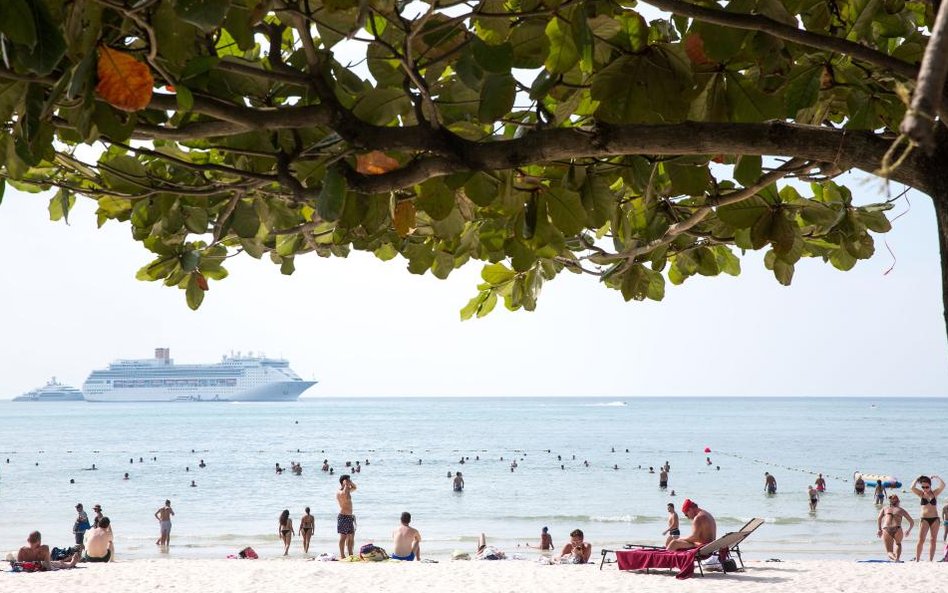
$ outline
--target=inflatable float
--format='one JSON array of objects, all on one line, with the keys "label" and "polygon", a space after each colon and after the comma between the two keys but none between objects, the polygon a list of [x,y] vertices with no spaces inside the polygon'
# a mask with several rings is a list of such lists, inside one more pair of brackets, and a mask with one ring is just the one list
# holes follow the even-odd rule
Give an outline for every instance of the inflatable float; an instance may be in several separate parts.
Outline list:
[{"label": "inflatable float", "polygon": [[867,487],[874,488],[877,484],[881,482],[884,488],[901,488],[902,484],[895,476],[858,472],[853,473],[853,480],[855,481],[861,477],[864,481]]}]

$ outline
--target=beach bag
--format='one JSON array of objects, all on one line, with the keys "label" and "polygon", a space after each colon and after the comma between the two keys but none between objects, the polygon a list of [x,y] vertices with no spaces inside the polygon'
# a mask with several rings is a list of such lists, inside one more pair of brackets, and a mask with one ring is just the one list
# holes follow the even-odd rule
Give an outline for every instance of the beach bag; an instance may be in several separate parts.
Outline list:
[{"label": "beach bag", "polygon": [[365,561],[380,561],[387,560],[389,557],[385,550],[371,543],[361,546],[359,552],[359,557]]}]

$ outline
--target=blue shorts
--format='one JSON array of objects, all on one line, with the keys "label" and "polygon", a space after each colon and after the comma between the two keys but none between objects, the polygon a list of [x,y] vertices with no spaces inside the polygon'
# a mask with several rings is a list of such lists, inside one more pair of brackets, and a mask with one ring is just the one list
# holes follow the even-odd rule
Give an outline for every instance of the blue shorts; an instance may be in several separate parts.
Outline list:
[{"label": "blue shorts", "polygon": [[411,561],[415,560],[415,555],[413,551],[409,555],[405,556],[399,556],[394,554],[390,555],[391,559],[407,561]]}]

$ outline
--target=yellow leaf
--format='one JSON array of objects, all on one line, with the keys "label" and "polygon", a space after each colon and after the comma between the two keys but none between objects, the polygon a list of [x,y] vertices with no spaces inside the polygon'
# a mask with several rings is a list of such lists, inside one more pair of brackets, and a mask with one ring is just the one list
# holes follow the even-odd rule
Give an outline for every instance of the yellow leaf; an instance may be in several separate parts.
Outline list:
[{"label": "yellow leaf", "polygon": [[410,234],[415,225],[415,207],[413,201],[407,200],[396,201],[394,212],[393,221],[395,230],[400,236],[404,237]]},{"label": "yellow leaf", "polygon": [[376,175],[383,174],[396,169],[400,166],[398,161],[379,151],[373,151],[369,153],[357,156],[356,170],[360,173],[370,175]]},{"label": "yellow leaf", "polygon": [[132,112],[144,109],[149,104],[152,97],[154,82],[153,77],[148,66],[125,53],[103,46],[99,50],[97,66],[98,83],[95,90],[105,101],[119,109]]}]

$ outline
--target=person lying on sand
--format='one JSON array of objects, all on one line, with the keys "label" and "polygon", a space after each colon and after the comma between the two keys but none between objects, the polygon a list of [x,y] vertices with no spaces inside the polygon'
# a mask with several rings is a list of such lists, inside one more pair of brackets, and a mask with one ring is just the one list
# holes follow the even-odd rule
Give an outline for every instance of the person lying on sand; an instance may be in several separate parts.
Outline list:
[{"label": "person lying on sand", "polygon": [[580,564],[588,563],[592,549],[591,544],[584,542],[584,533],[579,529],[575,529],[570,534],[570,541],[564,545],[559,558],[559,563]]},{"label": "person lying on sand", "polygon": [[68,560],[56,561],[51,559],[49,547],[41,543],[41,535],[39,531],[35,531],[30,533],[27,539],[28,546],[24,546],[18,551],[17,558],[17,562],[37,562],[41,564],[44,570],[56,570],[76,567],[75,566],[80,557],[80,553],[75,553]]}]

